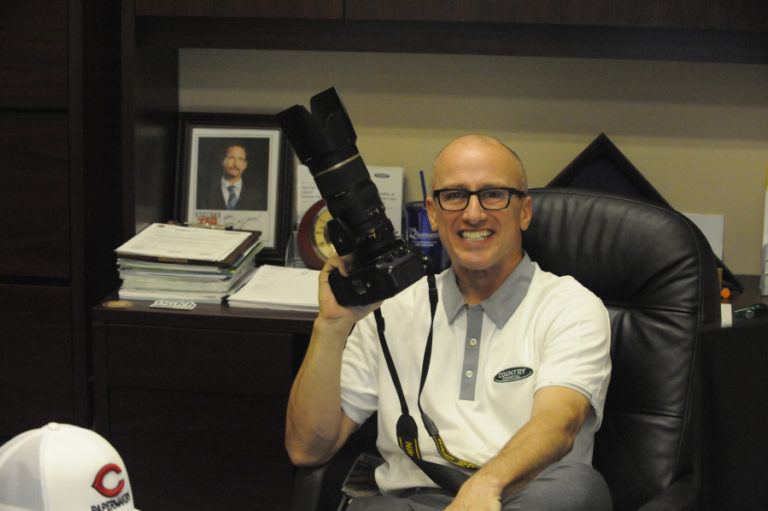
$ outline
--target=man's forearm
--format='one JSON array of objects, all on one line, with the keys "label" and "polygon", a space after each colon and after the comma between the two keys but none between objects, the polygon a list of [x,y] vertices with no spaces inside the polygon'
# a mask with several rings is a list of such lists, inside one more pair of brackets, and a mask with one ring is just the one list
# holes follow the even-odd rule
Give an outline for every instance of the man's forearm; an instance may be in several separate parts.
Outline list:
[{"label": "man's forearm", "polygon": [[484,465],[464,483],[452,505],[447,508],[451,511],[465,509],[469,510],[498,509],[498,504],[503,497],[520,489],[532,480],[548,466],[559,460],[570,451],[589,411],[590,407],[588,400],[582,395],[573,390],[561,387],[546,387],[538,392],[534,402],[534,409],[530,419],[505,445],[498,454]]},{"label": "man's forearm", "polygon": [[294,382],[289,398],[286,422],[286,447],[293,462],[298,465],[307,465],[320,463],[331,457],[346,436],[343,437],[340,389],[340,377],[342,353],[346,337],[351,327],[348,322],[328,321],[318,318],[315,322],[311,339],[305,357]]},{"label": "man's forearm", "polygon": [[490,460],[478,471],[477,475],[495,484],[495,489],[503,496],[518,490],[532,480],[548,466],[559,460],[571,450],[578,429],[572,431],[558,420],[544,414],[531,419],[502,449],[497,456]]}]

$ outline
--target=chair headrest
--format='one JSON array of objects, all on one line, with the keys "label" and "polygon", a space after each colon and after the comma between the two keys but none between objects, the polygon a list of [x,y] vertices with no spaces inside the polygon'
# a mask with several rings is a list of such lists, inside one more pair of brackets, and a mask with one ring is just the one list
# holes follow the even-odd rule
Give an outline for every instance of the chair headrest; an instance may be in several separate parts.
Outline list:
[{"label": "chair headrest", "polygon": [[629,301],[656,307],[668,307],[698,313],[700,307],[705,306],[712,322],[719,318],[719,296],[700,297],[703,289],[701,279],[717,279],[715,257],[702,233],[687,217],[675,211],[635,199],[594,192],[569,189],[542,188],[529,191],[533,201],[533,217],[529,229],[523,233],[523,247],[543,269],[557,274],[573,276],[600,297],[607,304]]}]

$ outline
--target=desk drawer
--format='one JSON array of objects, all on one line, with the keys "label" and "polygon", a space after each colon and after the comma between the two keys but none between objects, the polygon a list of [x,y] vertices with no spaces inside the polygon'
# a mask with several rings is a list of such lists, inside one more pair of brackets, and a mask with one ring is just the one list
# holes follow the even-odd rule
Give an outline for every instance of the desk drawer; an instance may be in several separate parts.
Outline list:
[{"label": "desk drawer", "polygon": [[106,379],[110,387],[135,387],[192,392],[212,392],[285,397],[288,393],[292,380],[292,336],[287,334],[217,330],[165,328],[119,325],[109,325],[107,329],[107,364]]}]

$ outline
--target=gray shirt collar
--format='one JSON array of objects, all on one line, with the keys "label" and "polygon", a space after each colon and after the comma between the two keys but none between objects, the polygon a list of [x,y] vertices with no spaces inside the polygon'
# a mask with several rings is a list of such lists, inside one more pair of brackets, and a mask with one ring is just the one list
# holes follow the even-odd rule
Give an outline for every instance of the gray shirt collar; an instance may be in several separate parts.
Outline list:
[{"label": "gray shirt collar", "polygon": [[[479,304],[483,310],[499,328],[505,324],[515,311],[526,295],[534,273],[534,265],[527,253],[523,252],[523,257],[521,261],[500,287],[494,293],[491,297]],[[463,296],[460,291],[457,282],[457,277],[452,267],[444,274],[441,300],[449,323],[453,322],[462,308],[466,306]]]}]

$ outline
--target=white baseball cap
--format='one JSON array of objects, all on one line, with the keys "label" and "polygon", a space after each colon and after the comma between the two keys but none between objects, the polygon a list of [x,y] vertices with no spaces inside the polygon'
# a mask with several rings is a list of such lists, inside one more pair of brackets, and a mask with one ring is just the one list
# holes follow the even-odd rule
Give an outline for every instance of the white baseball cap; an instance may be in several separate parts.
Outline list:
[{"label": "white baseball cap", "polygon": [[90,430],[67,424],[50,423],[42,428],[27,431],[16,436],[0,447],[0,511],[98,511],[107,510],[134,511],[133,495],[125,466],[119,454],[104,438]]}]

